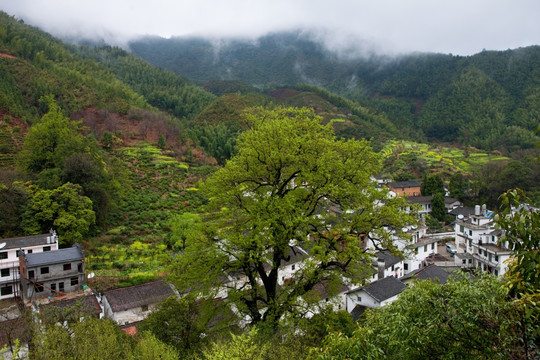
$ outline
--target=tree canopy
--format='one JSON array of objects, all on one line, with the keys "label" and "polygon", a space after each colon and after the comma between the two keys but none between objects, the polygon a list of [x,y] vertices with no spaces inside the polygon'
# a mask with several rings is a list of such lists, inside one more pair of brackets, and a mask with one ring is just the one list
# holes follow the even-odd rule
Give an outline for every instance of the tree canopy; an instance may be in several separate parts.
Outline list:
[{"label": "tree canopy", "polygon": [[320,350],[312,354],[311,358],[328,359],[511,359],[533,359],[538,355],[534,348],[534,323],[527,319],[515,304],[507,299],[507,293],[501,281],[495,277],[485,274],[476,279],[465,275],[459,276],[442,285],[429,281],[419,281],[400,295],[397,301],[387,306],[367,311],[351,337],[336,333],[328,337]]},{"label": "tree canopy", "polygon": [[[379,156],[373,152],[368,141],[336,140],[330,125],[324,126],[311,110],[292,108],[269,110],[257,108],[245,115],[252,128],[238,137],[238,153],[206,181],[204,188],[210,200],[209,206],[215,221],[217,231],[211,236],[188,242],[182,256],[178,256],[174,266],[175,279],[180,287],[211,296],[226,290],[228,301],[233,303],[241,314],[246,315],[252,323],[267,322],[274,328],[285,315],[302,314],[309,294],[317,284],[342,281],[342,275],[359,282],[371,276],[372,252],[365,247],[365,241],[371,241],[377,248],[394,249],[391,235],[399,235],[406,224],[414,222],[413,217],[399,210],[406,207],[403,198],[389,198],[387,188],[378,189],[369,177],[379,169]],[[296,271],[292,282],[284,281],[280,268],[291,260],[291,244],[304,248],[309,254]]]}]

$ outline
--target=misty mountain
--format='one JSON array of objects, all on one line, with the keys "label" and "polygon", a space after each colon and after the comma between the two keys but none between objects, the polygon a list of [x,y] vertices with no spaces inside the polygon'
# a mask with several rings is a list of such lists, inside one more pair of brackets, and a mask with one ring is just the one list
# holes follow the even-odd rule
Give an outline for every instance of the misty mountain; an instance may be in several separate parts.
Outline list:
[{"label": "misty mountain", "polygon": [[429,140],[456,142],[489,150],[497,149],[508,150],[533,147],[537,140],[533,132],[538,125],[540,102],[540,45],[504,51],[484,51],[472,56],[454,56],[450,54],[418,53],[400,56],[379,55],[371,52],[363,54],[357,51],[331,51],[312,34],[297,31],[265,35],[255,40],[186,38],[169,38],[147,37],[131,42],[129,46],[132,52],[153,64],[173,71],[201,85],[213,83],[217,80],[238,81],[265,90],[302,84],[314,85],[347,98],[374,112],[386,114],[392,123],[421,140],[425,134]]}]

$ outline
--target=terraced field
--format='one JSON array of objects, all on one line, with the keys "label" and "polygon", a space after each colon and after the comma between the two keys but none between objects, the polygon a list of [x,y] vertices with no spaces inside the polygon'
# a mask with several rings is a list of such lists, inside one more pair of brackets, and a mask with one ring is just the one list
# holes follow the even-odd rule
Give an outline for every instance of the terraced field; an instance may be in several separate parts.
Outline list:
[{"label": "terraced field", "polygon": [[469,147],[467,150],[454,147],[447,147],[440,145],[433,145],[404,141],[399,141],[393,140],[387,142],[381,151],[383,158],[393,157],[398,158],[404,155],[414,155],[425,162],[428,168],[435,172],[450,175],[456,172],[461,172],[464,174],[470,174],[478,167],[490,161],[495,161],[508,160],[508,158],[496,152],[490,153]]}]

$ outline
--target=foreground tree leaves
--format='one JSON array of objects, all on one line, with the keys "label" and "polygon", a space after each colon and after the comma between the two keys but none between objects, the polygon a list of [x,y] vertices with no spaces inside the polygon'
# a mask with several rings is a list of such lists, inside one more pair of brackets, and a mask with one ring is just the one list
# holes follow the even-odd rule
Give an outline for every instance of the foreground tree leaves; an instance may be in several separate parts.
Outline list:
[{"label": "foreground tree leaves", "polygon": [[535,345],[534,330],[535,326],[507,296],[507,292],[499,279],[487,274],[475,279],[466,275],[459,276],[445,285],[441,285],[428,281],[419,281],[400,295],[399,299],[390,305],[376,309],[368,310],[360,321],[359,327],[350,338],[337,332],[326,339],[322,347],[312,353],[312,357],[316,356],[320,359],[526,359],[534,359],[538,354],[538,349]]}]

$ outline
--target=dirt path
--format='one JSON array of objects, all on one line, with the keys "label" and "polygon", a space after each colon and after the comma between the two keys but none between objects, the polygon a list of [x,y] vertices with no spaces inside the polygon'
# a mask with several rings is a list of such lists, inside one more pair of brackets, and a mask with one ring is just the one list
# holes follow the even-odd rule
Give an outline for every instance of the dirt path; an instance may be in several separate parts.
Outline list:
[{"label": "dirt path", "polygon": [[5,53],[1,53],[0,51],[0,57],[3,57],[12,59],[16,58],[15,56]]}]

